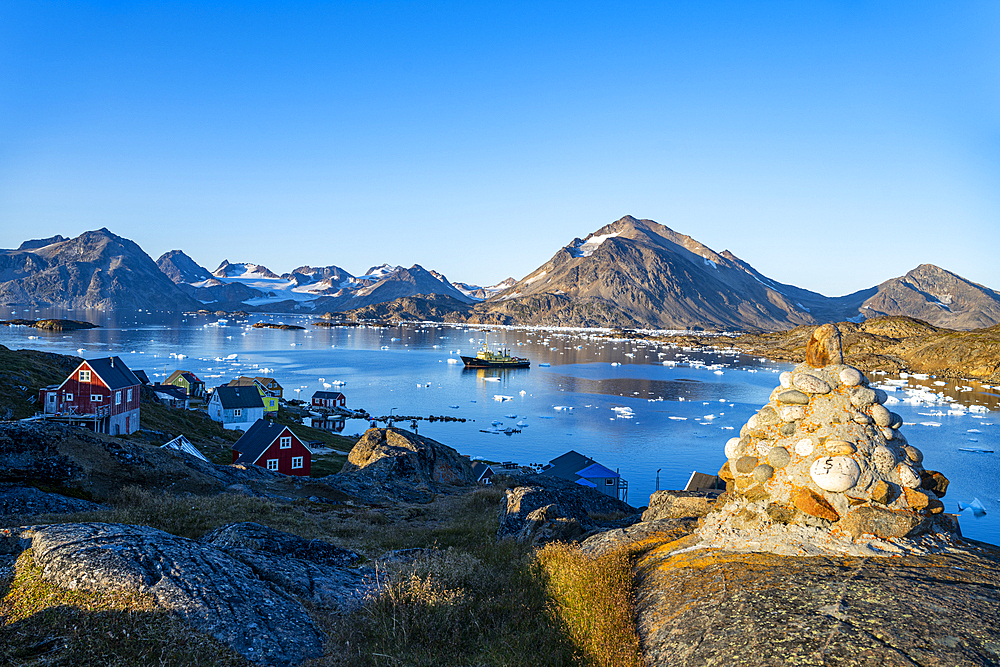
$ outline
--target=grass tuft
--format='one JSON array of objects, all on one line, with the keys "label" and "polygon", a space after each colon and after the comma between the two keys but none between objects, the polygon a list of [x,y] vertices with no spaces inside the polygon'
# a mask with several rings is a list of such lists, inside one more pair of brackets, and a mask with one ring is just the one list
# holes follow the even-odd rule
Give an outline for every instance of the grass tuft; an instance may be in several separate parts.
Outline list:
[{"label": "grass tuft", "polygon": [[546,589],[552,599],[556,615],[588,665],[603,667],[638,667],[645,665],[635,627],[635,619],[632,577],[633,554],[627,549],[619,549],[594,559],[581,553],[578,546],[556,543],[546,546],[538,552],[537,559],[546,580]]}]

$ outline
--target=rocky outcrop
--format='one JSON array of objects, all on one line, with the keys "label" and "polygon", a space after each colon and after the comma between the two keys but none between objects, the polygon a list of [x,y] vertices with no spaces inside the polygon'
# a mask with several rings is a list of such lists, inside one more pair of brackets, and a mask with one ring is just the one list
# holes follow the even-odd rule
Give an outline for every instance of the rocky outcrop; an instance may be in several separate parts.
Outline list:
[{"label": "rocky outcrop", "polygon": [[[990,382],[1000,382],[1000,325],[964,332],[941,328],[916,319],[904,317],[884,317],[866,320],[862,323],[840,322],[836,325],[840,331],[845,362],[865,372],[879,370],[889,372],[909,371],[951,378],[972,378]],[[735,338],[686,335],[665,339],[678,346],[734,348],[745,352],[779,361],[805,362],[806,345],[815,327],[802,326],[787,332],[763,334],[746,334]]]},{"label": "rocky outcrop", "polygon": [[721,492],[680,491],[664,490],[654,492],[650,497],[648,508],[642,513],[642,521],[646,522],[666,519],[695,518],[705,516],[713,507]]},{"label": "rocky outcrop", "polygon": [[221,493],[235,484],[256,495],[295,498],[317,497],[327,501],[342,501],[346,495],[317,480],[287,476],[256,466],[226,466],[213,464],[176,451],[94,433],[78,428],[39,421],[35,422],[0,422],[0,483],[20,483],[29,482],[67,490],[70,495],[84,495],[98,501],[111,500],[124,486],[131,485],[176,494],[187,492],[201,495]]},{"label": "rocky outcrop", "polygon": [[404,430],[389,427],[384,429],[375,428],[367,430],[349,453],[348,460],[340,472],[322,480],[357,498],[378,502],[390,500],[412,502],[430,502],[436,493],[451,493],[473,487],[475,480],[469,460],[452,448],[435,441]]},{"label": "rocky outcrop", "polygon": [[968,544],[947,554],[885,558],[792,557],[702,549],[687,550],[696,540],[667,535],[650,541],[636,568],[636,605],[638,629],[646,662],[652,667],[812,665],[909,665],[983,667],[1000,663],[1000,550],[988,545]]},{"label": "rocky outcrop", "polygon": [[101,505],[87,500],[54,493],[44,492],[34,487],[15,484],[0,484],[0,524],[7,518],[14,516],[28,516],[46,514],[61,514],[96,510],[103,509]]},{"label": "rocky outcrop", "polygon": [[632,524],[639,520],[639,513],[626,503],[583,486],[549,476],[530,475],[517,478],[520,486],[506,490],[505,497],[501,502],[497,539],[514,539],[520,542],[538,544],[549,541],[576,541],[594,531],[604,531]]},{"label": "rocky outcrop", "polygon": [[298,597],[335,609],[351,609],[365,593],[367,571],[352,570],[329,563],[355,560],[357,556],[313,541],[307,549],[297,537],[245,523],[221,528],[198,542],[146,527],[111,524],[84,523],[29,527],[0,531],[0,553],[17,553],[29,547],[46,580],[66,588],[99,592],[125,590],[151,595],[158,605],[201,632],[209,634],[254,662],[269,665],[293,665],[322,654],[323,635],[314,625]]},{"label": "rocky outcrop", "polygon": [[211,279],[212,275],[208,270],[198,264],[181,250],[171,250],[160,256],[156,261],[158,268],[175,284],[200,282]]}]

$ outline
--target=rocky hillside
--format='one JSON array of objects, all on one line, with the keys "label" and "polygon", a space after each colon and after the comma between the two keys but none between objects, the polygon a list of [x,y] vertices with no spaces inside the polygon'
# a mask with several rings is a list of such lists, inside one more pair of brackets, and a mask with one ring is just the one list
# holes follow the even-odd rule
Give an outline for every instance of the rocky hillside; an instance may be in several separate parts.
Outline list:
[{"label": "rocky hillside", "polygon": [[[879,317],[858,323],[846,322],[836,323],[842,335],[845,362],[865,371],[882,370],[889,372],[907,371],[932,374],[943,377],[978,379],[989,382],[1000,382],[1000,325],[969,331],[958,331],[935,326],[923,321],[905,317]],[[670,342],[684,346],[732,347],[757,355],[781,361],[801,362],[805,359],[806,347],[813,330],[812,326],[803,326],[784,332],[742,335],[736,338],[692,335],[669,337]]]},{"label": "rocky hillside", "polygon": [[860,309],[867,317],[888,316],[906,316],[920,319],[935,325],[952,329],[965,330],[988,327],[1000,322],[1000,294],[994,290],[971,282],[955,274],[930,264],[922,264],[903,276],[886,281],[879,285],[875,294],[865,300]]},{"label": "rocky hillside", "polygon": [[76,238],[38,245],[51,239],[23,244],[22,249],[0,251],[0,304],[40,307],[107,309],[153,309],[177,311],[200,306],[195,300],[181,292],[138,245],[105,229],[85,233]]}]

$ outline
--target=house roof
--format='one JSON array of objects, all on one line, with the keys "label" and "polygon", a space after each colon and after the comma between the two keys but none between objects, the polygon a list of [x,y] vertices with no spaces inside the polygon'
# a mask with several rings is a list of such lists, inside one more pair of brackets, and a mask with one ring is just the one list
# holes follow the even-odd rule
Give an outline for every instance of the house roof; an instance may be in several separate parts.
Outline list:
[{"label": "house roof", "polygon": [[130,371],[125,363],[118,356],[87,360],[73,371],[67,379],[71,378],[85,364],[112,390],[121,389],[141,384],[140,380]]},{"label": "house roof", "polygon": [[155,393],[168,396],[171,398],[178,400],[182,400],[187,399],[188,395],[185,389],[174,385],[157,384],[149,386],[148,388]]},{"label": "house roof", "polygon": [[[295,435],[289,427],[276,423],[271,420],[258,419],[233,446],[233,450],[241,454],[236,462],[249,465],[255,463],[260,457],[278,438],[286,429],[291,435]],[[301,439],[295,436],[299,441],[305,443]]]},{"label": "house roof", "polygon": [[207,458],[198,450],[193,445],[185,436],[180,435],[161,446],[161,447],[180,451],[205,461],[209,462]]},{"label": "house roof", "polygon": [[549,467],[542,470],[540,474],[552,476],[572,481],[576,481],[580,477],[577,472],[594,463],[594,460],[584,456],[573,450],[572,450],[550,461]]},{"label": "house roof", "polygon": [[140,369],[141,370],[132,370],[133,374],[138,378],[143,385],[147,385],[151,384],[151,383],[145,371]]},{"label": "house roof", "polygon": [[256,376],[253,378],[265,386],[272,383],[278,388],[282,388],[281,386],[274,378],[261,376]]},{"label": "house roof", "polygon": [[224,409],[247,408],[263,408],[264,406],[260,393],[255,387],[244,387],[223,385],[215,389],[213,395],[217,395]]},{"label": "house roof", "polygon": [[338,399],[344,395],[340,392],[324,391],[316,391],[312,396],[312,398],[327,399]]},{"label": "house roof", "polygon": [[190,384],[195,383],[204,384],[204,382],[198,378],[195,374],[189,371],[179,369],[172,372],[165,382],[165,384],[172,384],[177,378],[182,377]]},{"label": "house roof", "polygon": [[493,474],[491,466],[480,461],[472,462],[472,470],[477,482],[483,479],[488,473]]},{"label": "house roof", "polygon": [[589,466],[576,472],[576,474],[583,478],[593,479],[594,478],[620,478],[619,474],[598,463],[594,463]]},{"label": "house roof", "polygon": [[256,378],[244,376],[240,376],[228,382],[226,386],[235,387],[251,386],[255,386],[258,382]]}]

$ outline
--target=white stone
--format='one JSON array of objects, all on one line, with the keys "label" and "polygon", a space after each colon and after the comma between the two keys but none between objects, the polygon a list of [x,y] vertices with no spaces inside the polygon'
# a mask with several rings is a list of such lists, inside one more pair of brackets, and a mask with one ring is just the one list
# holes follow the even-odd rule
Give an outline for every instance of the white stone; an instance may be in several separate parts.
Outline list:
[{"label": "white stone", "polygon": [[788,405],[779,407],[778,414],[782,421],[789,422],[800,420],[805,417],[805,406],[799,405]]},{"label": "white stone", "polygon": [[831,492],[842,492],[855,486],[861,474],[860,468],[855,460],[848,456],[832,456],[816,459],[810,469],[810,475],[814,483],[823,490]]},{"label": "white stone", "polygon": [[757,428],[758,422],[759,422],[758,415],[754,414],[747,421],[746,425],[749,429],[753,429]]},{"label": "white stone", "polygon": [[882,405],[878,404],[873,404],[870,408],[869,413],[875,422],[880,427],[889,427],[892,422],[892,413]]},{"label": "white stone", "polygon": [[811,394],[825,394],[831,392],[831,387],[827,382],[816,376],[806,373],[798,373],[793,376],[792,382],[795,388],[803,392]]},{"label": "white stone", "polygon": [[737,448],[740,442],[741,438],[737,437],[733,437],[728,440],[725,446],[725,455],[727,459],[732,459],[737,452]]},{"label": "white stone", "polygon": [[904,463],[898,466],[898,472],[901,485],[911,488],[918,488],[921,484],[921,480],[919,476],[912,467]]},{"label": "white stone", "polygon": [[781,387],[787,389],[792,386],[792,373],[788,371],[783,371],[779,376],[779,380]]},{"label": "white stone", "polygon": [[860,384],[863,378],[862,374],[856,369],[852,367],[847,367],[840,371],[839,378],[842,383],[847,386],[855,386]]},{"label": "white stone", "polygon": [[879,430],[887,441],[894,439],[896,432],[892,429],[888,427],[883,427]]},{"label": "white stone", "polygon": [[796,443],[795,448],[795,452],[800,456],[805,457],[811,455],[814,449],[814,442],[809,438],[803,438]]}]

